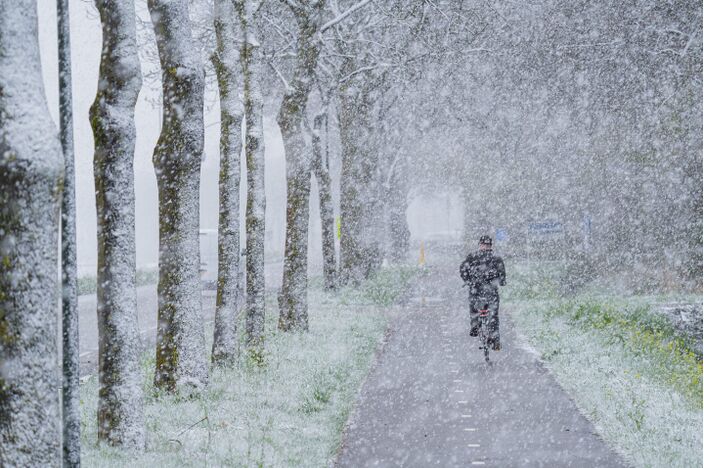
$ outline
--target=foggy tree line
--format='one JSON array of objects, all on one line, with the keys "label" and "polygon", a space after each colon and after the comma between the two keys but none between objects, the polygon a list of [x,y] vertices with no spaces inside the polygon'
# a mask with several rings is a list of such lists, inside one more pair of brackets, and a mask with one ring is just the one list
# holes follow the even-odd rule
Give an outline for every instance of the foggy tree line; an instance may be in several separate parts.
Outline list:
[{"label": "foggy tree line", "polygon": [[[483,15],[472,53],[454,67],[440,66],[434,83],[420,82],[418,92],[433,98],[408,104],[414,115],[429,116],[410,125],[425,138],[407,143],[417,148],[413,163],[435,179],[429,190],[450,180],[463,189],[466,242],[472,247],[481,233],[503,228],[510,234],[505,253],[521,257],[537,255],[550,259],[569,259],[581,274],[619,276],[632,290],[700,289],[702,273],[702,119],[701,114],[702,58],[701,4],[693,1],[645,2],[588,2],[540,1],[519,9],[496,4]],[[563,224],[564,240],[527,242],[526,226],[548,219]],[[411,197],[429,188],[417,186],[408,190]],[[412,154],[408,146],[402,154]]]}]

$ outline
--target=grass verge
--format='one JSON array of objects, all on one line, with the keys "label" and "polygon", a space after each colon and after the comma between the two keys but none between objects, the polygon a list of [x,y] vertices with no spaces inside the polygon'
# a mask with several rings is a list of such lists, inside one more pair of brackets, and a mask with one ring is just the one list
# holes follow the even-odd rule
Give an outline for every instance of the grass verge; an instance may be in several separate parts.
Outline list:
[{"label": "grass verge", "polygon": [[[97,442],[96,414],[98,382],[95,375],[82,384],[81,395],[83,452],[83,465],[104,467],[209,466],[259,467],[272,466],[329,466],[339,448],[342,432],[361,384],[368,371],[387,324],[383,309],[400,288],[405,289],[413,274],[402,273],[403,283],[392,283],[377,276],[356,291],[344,291],[338,295],[329,294],[316,287],[309,291],[310,332],[306,333],[281,333],[275,328],[278,315],[273,297],[267,303],[265,352],[255,360],[242,351],[238,365],[232,369],[212,369],[209,386],[199,397],[190,399],[156,395],[152,383],[154,359],[150,352],[143,357],[145,400],[145,415],[148,444],[147,450],[140,454],[126,454]],[[212,329],[205,334],[212,339]]]},{"label": "grass verge", "polygon": [[563,300],[554,298],[547,300],[518,301],[510,306],[513,320],[519,330],[540,353],[542,358],[561,385],[571,394],[580,408],[595,425],[602,436],[625,455],[636,466],[652,467],[667,466],[702,466],[702,360],[691,350],[691,344],[678,337],[666,319],[651,312],[642,298],[626,299],[581,299]]},{"label": "grass verge", "polygon": [[387,307],[397,302],[406,290],[411,281],[417,276],[427,273],[426,271],[413,266],[401,266],[403,267],[386,268],[375,273],[370,280],[365,282],[358,288],[347,287],[342,289],[339,296],[341,304],[366,304],[384,307]]}]

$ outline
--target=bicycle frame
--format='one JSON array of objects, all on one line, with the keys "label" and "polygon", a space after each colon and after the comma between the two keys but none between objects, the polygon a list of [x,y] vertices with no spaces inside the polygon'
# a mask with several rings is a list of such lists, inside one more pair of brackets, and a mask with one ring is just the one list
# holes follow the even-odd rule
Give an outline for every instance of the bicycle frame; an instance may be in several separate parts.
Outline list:
[{"label": "bicycle frame", "polygon": [[488,364],[489,360],[489,312],[488,308],[479,310],[479,333],[480,345],[479,349],[483,350],[485,360]]},{"label": "bicycle frame", "polygon": [[[485,361],[489,364],[489,335],[489,308],[488,304],[485,304],[483,309],[479,309],[479,331],[478,336],[480,340],[480,345],[482,345],[478,348],[483,350]],[[461,287],[464,288],[469,285],[466,283]]]}]

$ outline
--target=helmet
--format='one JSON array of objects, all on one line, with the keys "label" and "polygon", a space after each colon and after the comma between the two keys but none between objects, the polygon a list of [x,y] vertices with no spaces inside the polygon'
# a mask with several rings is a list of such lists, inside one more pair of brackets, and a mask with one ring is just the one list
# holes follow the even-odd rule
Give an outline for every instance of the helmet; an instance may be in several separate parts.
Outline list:
[{"label": "helmet", "polygon": [[488,235],[482,235],[479,240],[479,244],[482,245],[482,244],[485,245],[492,246],[492,238]]}]

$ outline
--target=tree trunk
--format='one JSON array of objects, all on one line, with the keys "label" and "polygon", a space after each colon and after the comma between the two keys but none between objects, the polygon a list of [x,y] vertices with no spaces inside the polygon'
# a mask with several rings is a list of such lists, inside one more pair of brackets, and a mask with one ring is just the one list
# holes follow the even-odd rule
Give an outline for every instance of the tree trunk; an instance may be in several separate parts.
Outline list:
[{"label": "tree trunk", "polygon": [[393,264],[404,264],[408,260],[410,232],[406,217],[406,212],[408,207],[407,198],[406,165],[398,154],[392,161],[384,188],[384,195],[383,199],[385,216],[386,247],[388,260]]},{"label": "tree trunk", "polygon": [[332,197],[331,180],[329,170],[329,161],[327,135],[326,130],[326,141],[324,149],[321,143],[320,130],[323,125],[327,126],[327,111],[315,117],[314,121],[312,138],[313,156],[313,172],[318,184],[321,224],[322,230],[323,273],[325,290],[333,290],[336,286],[336,265],[334,232],[334,210]]},{"label": "tree trunk", "polygon": [[241,128],[243,117],[243,105],[240,98],[241,84],[238,74],[239,62],[238,43],[240,39],[235,32],[240,29],[232,0],[215,0],[214,9],[214,24],[217,45],[213,60],[219,86],[221,127],[220,144],[219,204],[218,255],[218,272],[212,363],[219,365],[234,365],[237,357],[237,334],[236,317],[241,305],[240,290],[240,232],[239,228],[240,216],[240,156],[242,147]]},{"label": "tree trunk", "polygon": [[0,0],[0,139],[0,361],[2,368],[0,375],[0,466],[60,466],[61,459],[60,383],[58,373],[58,233],[63,171],[63,160],[58,136],[47,107],[42,78],[38,39],[36,2],[28,0]]},{"label": "tree trunk", "polygon": [[318,1],[303,9],[295,11],[298,24],[297,55],[293,78],[284,96],[277,118],[282,135],[286,157],[287,196],[285,253],[282,289],[279,296],[279,328],[285,331],[295,329],[308,330],[307,291],[307,270],[309,203],[312,165],[308,147],[304,137],[304,122],[308,97],[312,88],[313,78],[319,55],[321,44],[317,37],[320,26],[321,13],[324,2]]},{"label": "tree trunk", "polygon": [[279,329],[286,331],[294,329],[308,330],[307,301],[307,275],[309,204],[311,181],[311,166],[305,161],[298,161],[298,164],[288,163],[289,155],[304,154],[306,147],[302,134],[298,136],[290,135],[284,139],[284,145],[287,156],[287,201],[285,253],[282,288],[279,298],[280,315],[279,320]]},{"label": "tree trunk", "polygon": [[362,212],[362,207],[356,182],[358,178],[354,172],[357,167],[355,163],[358,151],[355,142],[360,136],[354,134],[357,129],[354,121],[356,111],[353,106],[353,100],[340,93],[338,115],[341,149],[342,166],[340,183],[340,279],[343,285],[358,285],[362,280],[364,275],[361,270],[361,247],[359,242]]},{"label": "tree trunk", "polygon": [[343,89],[339,96],[340,108],[339,115],[342,152],[341,196],[341,225],[340,278],[343,284],[358,285],[379,268],[382,255],[381,241],[383,237],[379,231],[381,226],[379,219],[381,212],[381,186],[378,174],[378,156],[369,142],[372,140],[369,94],[365,92],[352,93]]},{"label": "tree trunk", "polygon": [[77,300],[76,235],[75,176],[73,133],[72,92],[70,42],[69,9],[69,0],[57,0],[57,17],[59,76],[60,137],[64,160],[64,183],[61,212],[62,310],[62,373],[63,377],[62,396],[63,442],[63,467],[80,467],[79,351]]},{"label": "tree trunk", "polygon": [[264,332],[265,304],[264,248],[265,232],[265,170],[263,127],[263,99],[261,86],[263,59],[261,49],[256,39],[256,24],[255,11],[259,2],[246,0],[238,4],[242,29],[244,34],[241,58],[244,80],[244,102],[246,126],[245,135],[245,153],[247,172],[246,239],[246,341],[250,349],[255,349],[262,345]]},{"label": "tree trunk", "polygon": [[154,27],[162,70],[163,102],[163,127],[153,155],[159,194],[159,294],[155,384],[157,388],[172,392],[199,390],[207,383],[207,365],[201,304],[199,233],[199,179],[204,140],[203,125],[204,78],[203,67],[191,35],[187,1],[149,0],[148,4]]},{"label": "tree trunk", "polygon": [[99,81],[96,97],[90,111],[95,143],[94,170],[98,231],[97,307],[99,340],[99,372],[98,439],[113,445],[134,449],[143,449],[145,444],[142,385],[142,374],[139,363],[140,341],[138,326],[136,286],[135,213],[134,173],[133,166],[136,135],[134,117],[134,111],[142,81],[136,40],[135,9],[133,0],[106,1],[96,0],[96,6],[100,13],[103,39]]},{"label": "tree trunk", "polygon": [[407,204],[407,194],[403,191],[392,188],[389,203],[389,215],[388,219],[390,234],[390,258],[391,262],[398,265],[406,263],[408,259],[410,233],[406,216]]}]

